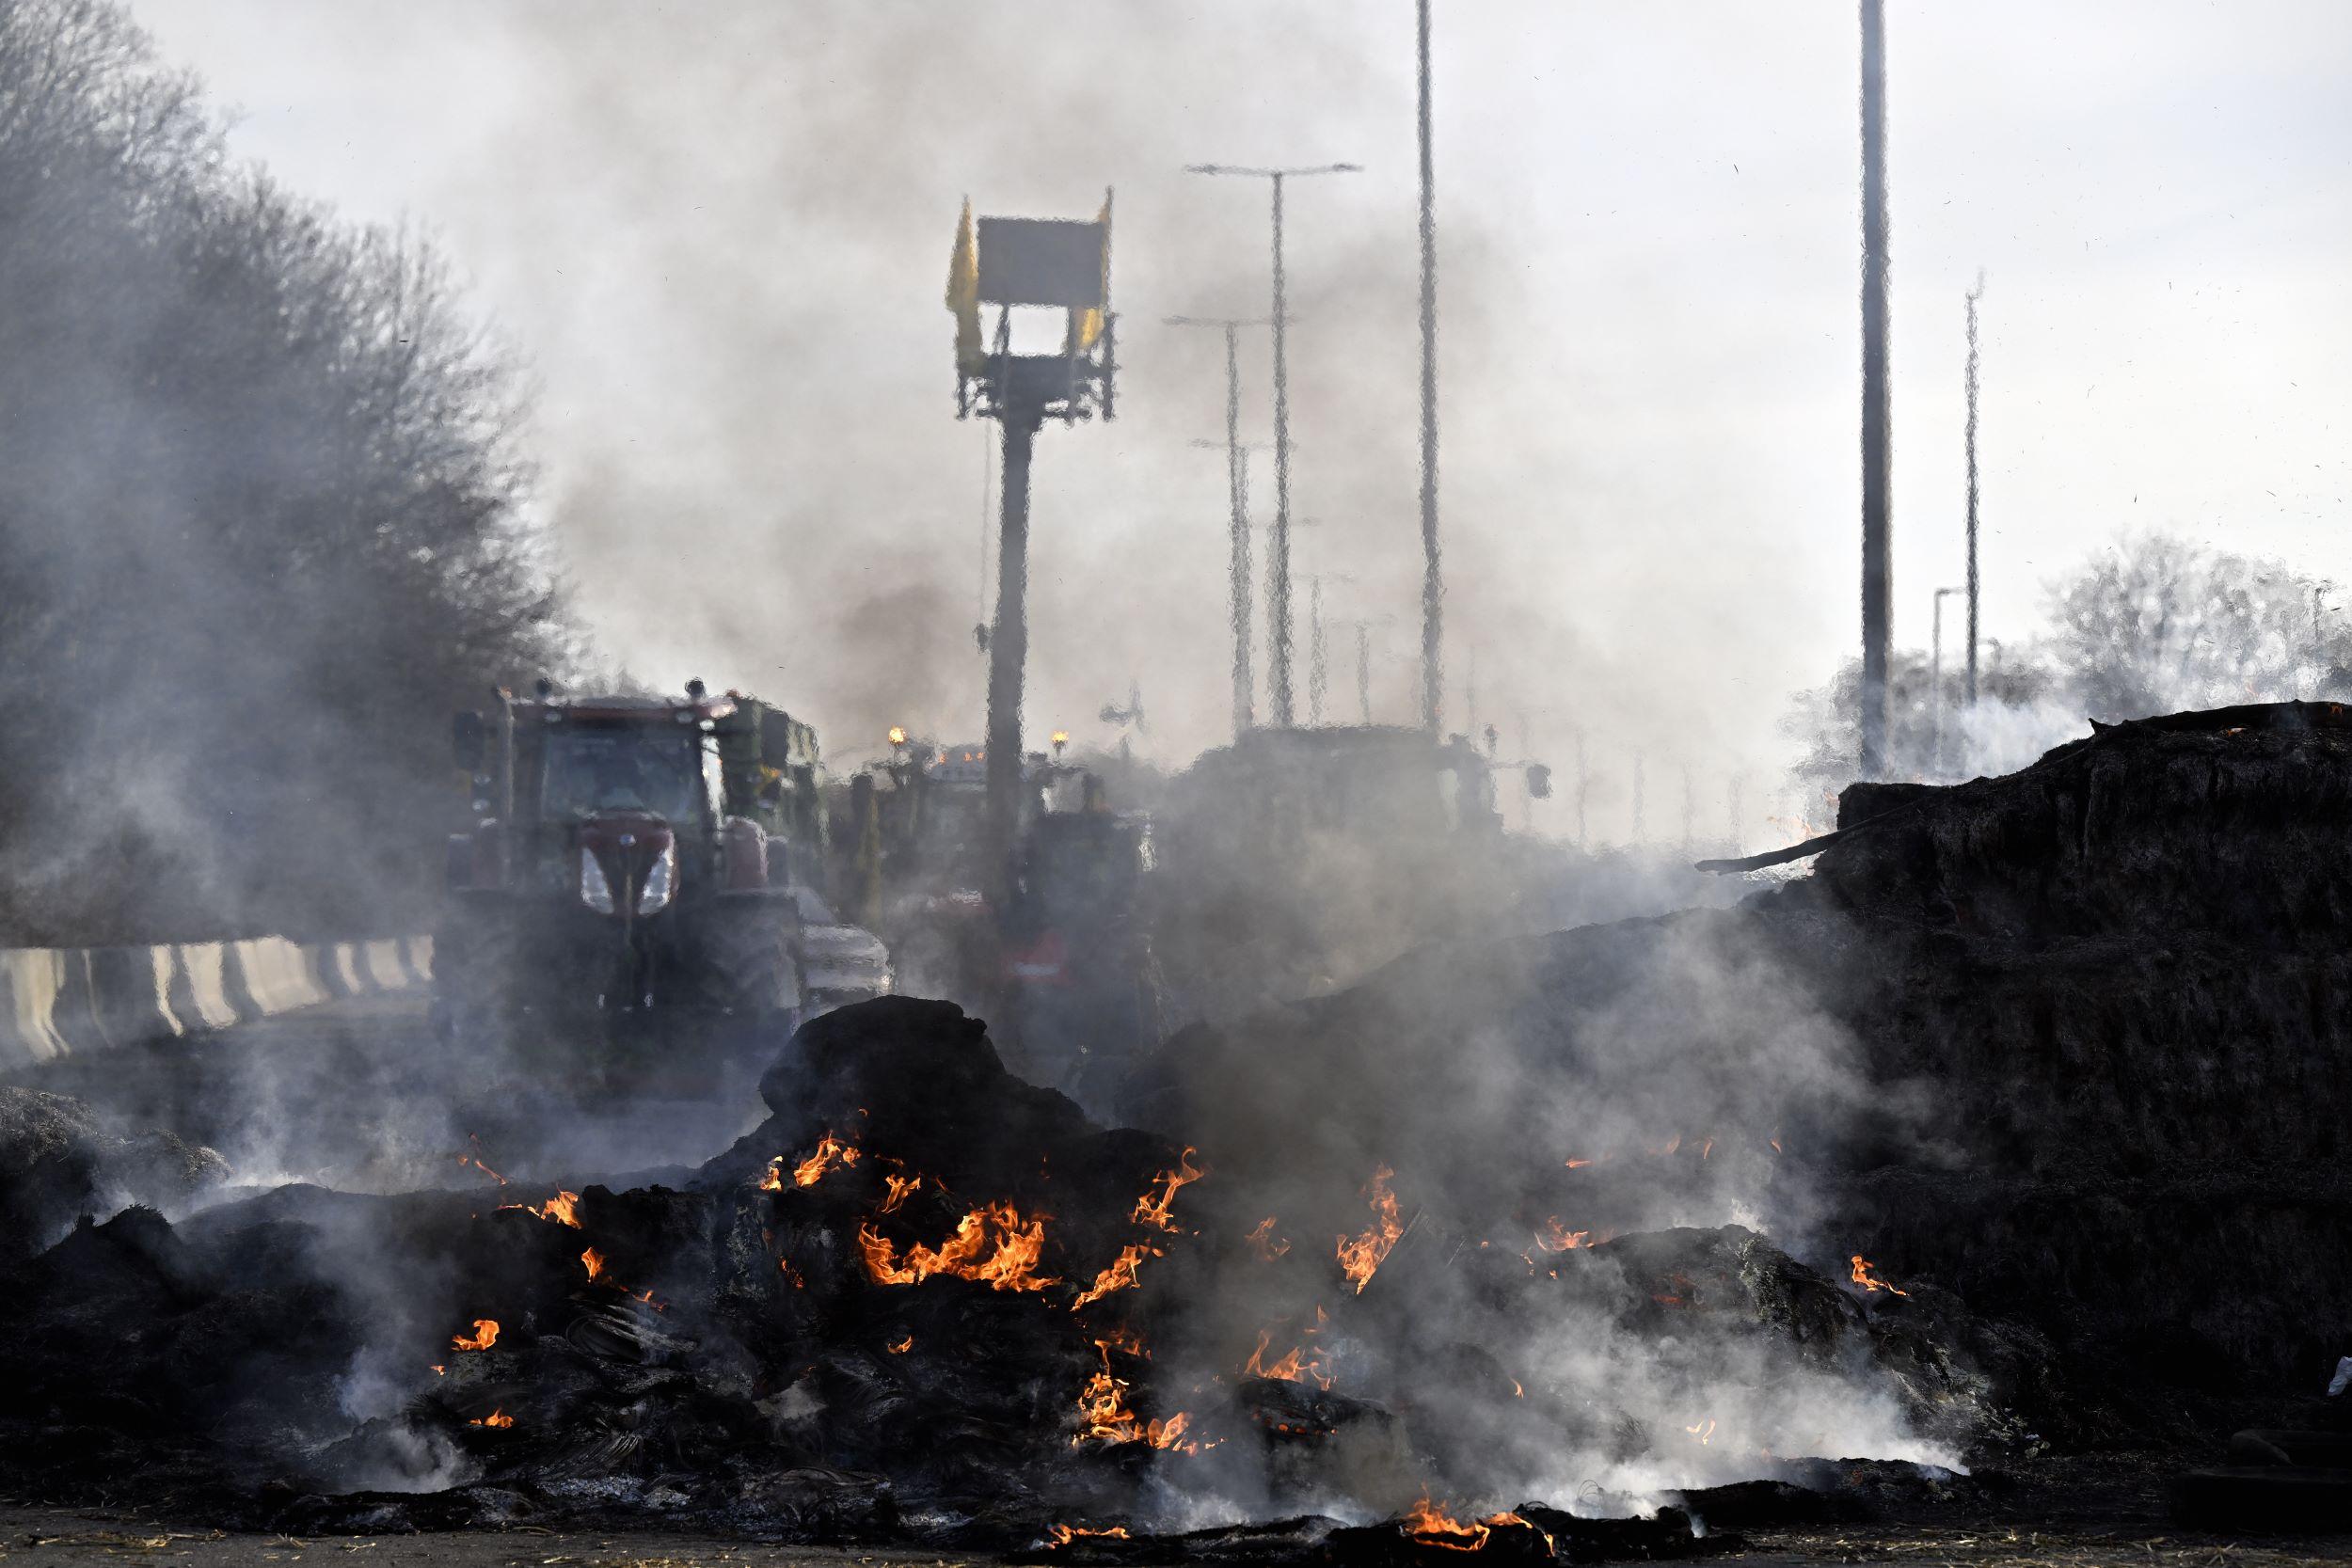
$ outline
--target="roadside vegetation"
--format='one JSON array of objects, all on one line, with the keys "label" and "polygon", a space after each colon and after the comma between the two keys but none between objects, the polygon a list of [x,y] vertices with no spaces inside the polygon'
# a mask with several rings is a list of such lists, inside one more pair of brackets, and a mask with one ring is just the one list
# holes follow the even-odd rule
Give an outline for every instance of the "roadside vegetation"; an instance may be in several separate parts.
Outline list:
[{"label": "roadside vegetation", "polygon": [[165,68],[121,9],[104,0],[8,0],[0,6],[0,673],[8,733],[0,758],[0,942],[76,943],[290,931],[322,934],[411,927],[438,871],[431,847],[459,797],[446,742],[451,710],[569,657],[562,602],[528,510],[532,477],[519,438],[526,403],[515,368],[455,299],[445,264],[415,235],[349,224],[227,155],[224,120],[189,76]]}]

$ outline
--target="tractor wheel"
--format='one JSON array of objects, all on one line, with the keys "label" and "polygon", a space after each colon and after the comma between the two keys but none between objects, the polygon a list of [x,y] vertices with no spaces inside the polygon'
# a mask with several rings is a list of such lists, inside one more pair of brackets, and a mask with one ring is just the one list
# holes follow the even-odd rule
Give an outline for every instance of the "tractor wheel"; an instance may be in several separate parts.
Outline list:
[{"label": "tractor wheel", "polygon": [[706,922],[701,932],[697,968],[702,979],[700,1001],[713,1010],[765,1024],[787,1019],[801,1005],[800,973],[790,947],[787,922],[765,909],[720,913]]}]

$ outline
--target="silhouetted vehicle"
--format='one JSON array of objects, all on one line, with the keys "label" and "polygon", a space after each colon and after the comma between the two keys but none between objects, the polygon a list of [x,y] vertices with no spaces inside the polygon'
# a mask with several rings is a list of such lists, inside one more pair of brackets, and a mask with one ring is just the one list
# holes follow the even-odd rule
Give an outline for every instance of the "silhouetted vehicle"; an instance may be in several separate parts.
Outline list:
[{"label": "silhouetted vehicle", "polygon": [[775,1036],[813,1011],[890,989],[886,958],[877,939],[833,922],[812,879],[822,876],[824,823],[816,780],[817,740],[808,726],[753,698],[709,696],[696,681],[682,697],[505,695],[488,712],[459,715],[454,732],[458,764],[471,776],[475,825],[449,840],[448,905],[436,942],[436,1020],[445,1035],[522,1039],[592,1030],[611,1044],[621,1022],[679,1013],[740,1022]]},{"label": "silhouetted vehicle", "polygon": [[1519,884],[1499,811],[1491,765],[1460,736],[1442,742],[1422,730],[1379,726],[1252,730],[1232,745],[1206,752],[1170,784],[1168,803],[1154,820],[1164,864],[1156,881],[1153,942],[1168,982],[1172,1024],[1311,995],[1350,981],[1417,945],[1460,935],[1514,907]]}]

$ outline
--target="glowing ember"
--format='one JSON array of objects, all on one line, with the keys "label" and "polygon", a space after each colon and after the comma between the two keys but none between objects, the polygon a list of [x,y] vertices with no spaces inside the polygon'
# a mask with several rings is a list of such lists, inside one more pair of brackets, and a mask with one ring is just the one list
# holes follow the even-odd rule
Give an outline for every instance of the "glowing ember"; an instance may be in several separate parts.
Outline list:
[{"label": "glowing ember", "polygon": [[598,1279],[604,1272],[606,1259],[596,1248],[591,1247],[580,1254],[580,1260],[586,1272],[587,1277],[592,1281]]},{"label": "glowing ember", "polygon": [[473,1321],[475,1333],[471,1336],[460,1335],[453,1338],[453,1348],[459,1351],[485,1351],[496,1342],[500,1332],[500,1324],[496,1320],[484,1319]]},{"label": "glowing ember", "polygon": [[1143,1258],[1163,1256],[1161,1249],[1137,1243],[1126,1246],[1116,1259],[1097,1275],[1091,1286],[1073,1302],[1071,1310],[1076,1311],[1114,1291],[1136,1288],[1138,1283],[1136,1270]]},{"label": "glowing ember", "polygon": [[879,1285],[912,1285],[940,1274],[983,1282],[999,1291],[1035,1291],[1060,1281],[1036,1273],[1043,1245],[1045,1215],[1025,1222],[1010,1202],[996,1202],[968,1212],[959,1223],[955,1234],[937,1249],[917,1243],[900,1259],[894,1243],[863,1222],[857,1238],[868,1276]]},{"label": "glowing ember", "polygon": [[1565,1163],[1567,1169],[1578,1169],[1587,1167],[1598,1163],[1594,1159],[1568,1158]]},{"label": "glowing ember", "polygon": [[506,1414],[501,1409],[495,1409],[489,1416],[469,1420],[469,1426],[498,1429],[510,1428],[516,1424],[515,1418]]},{"label": "glowing ember", "polygon": [[909,1196],[921,1187],[923,1179],[919,1176],[908,1177],[885,1175],[886,1194],[879,1209],[882,1213],[891,1213],[899,1209]]},{"label": "glowing ember", "polygon": [[1128,1539],[1130,1533],[1126,1528],[1117,1526],[1100,1528],[1069,1526],[1057,1524],[1048,1528],[1048,1541],[1051,1545],[1058,1547],[1070,1544],[1073,1540],[1083,1537]]},{"label": "glowing ember", "polygon": [[779,1259],[780,1272],[792,1288],[798,1290],[805,1290],[805,1282],[803,1276],[788,1260]]},{"label": "glowing ember", "polygon": [[1395,1172],[1384,1164],[1376,1170],[1365,1191],[1375,1217],[1373,1226],[1355,1239],[1340,1238],[1336,1254],[1344,1274],[1359,1294],[1403,1234],[1398,1200],[1387,1183]]},{"label": "glowing ember", "polygon": [[1143,1443],[1153,1449],[1174,1449],[1184,1453],[1199,1452],[1200,1444],[1180,1441],[1189,1423],[1189,1416],[1182,1411],[1163,1420],[1143,1421],[1126,1404],[1127,1383],[1113,1374],[1110,1360],[1111,1341],[1096,1340],[1103,1365],[1090,1378],[1079,1397],[1080,1433],[1072,1439],[1074,1448],[1090,1438],[1111,1444]]},{"label": "glowing ember", "polygon": [[904,1354],[911,1349],[914,1343],[914,1336],[909,1332],[898,1340],[885,1346],[886,1351],[893,1354]]},{"label": "glowing ember", "polygon": [[1570,1231],[1556,1215],[1547,1219],[1543,1229],[1535,1239],[1537,1246],[1547,1252],[1560,1252],[1588,1246],[1592,1233],[1588,1230]]},{"label": "glowing ember", "polygon": [[816,1151],[794,1167],[793,1180],[796,1186],[805,1188],[813,1185],[833,1168],[853,1166],[860,1158],[860,1152],[854,1145],[845,1144],[829,1133],[824,1136]]},{"label": "glowing ember", "polygon": [[1270,1215],[1249,1232],[1247,1239],[1259,1257],[1267,1261],[1273,1261],[1289,1252],[1291,1244],[1287,1239],[1275,1238],[1272,1233],[1277,1218]]},{"label": "glowing ember", "polygon": [[429,1369],[437,1375],[446,1376],[445,1366],[440,1364],[432,1364]]},{"label": "glowing ember", "polygon": [[1191,1165],[1191,1158],[1196,1150],[1188,1147],[1182,1153],[1177,1169],[1162,1173],[1153,1179],[1157,1196],[1150,1191],[1138,1198],[1131,1217],[1132,1223],[1150,1225],[1161,1229],[1172,1231],[1178,1228],[1169,1212],[1175,1196],[1182,1187],[1200,1179],[1206,1172]]},{"label": "glowing ember", "polygon": [[1897,1296],[1908,1297],[1909,1292],[1895,1287],[1877,1276],[1873,1266],[1859,1253],[1851,1256],[1851,1280],[1867,1292],[1887,1291]]}]

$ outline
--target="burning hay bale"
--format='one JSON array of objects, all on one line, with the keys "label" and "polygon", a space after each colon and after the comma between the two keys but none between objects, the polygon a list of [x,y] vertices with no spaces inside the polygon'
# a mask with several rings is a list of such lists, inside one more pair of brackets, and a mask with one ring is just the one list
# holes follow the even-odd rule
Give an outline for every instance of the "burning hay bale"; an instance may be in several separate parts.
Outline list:
[{"label": "burning hay bale", "polygon": [[[1663,1493],[1770,1467],[1747,1413],[1801,1422],[1855,1379],[1873,1383],[1887,1413],[1974,1398],[1918,1354],[1934,1336],[1735,1227],[1609,1238],[1434,1202],[1409,1173],[1376,1165],[1306,1202],[1291,1184],[1235,1180],[1216,1154],[1136,1130],[1109,1130],[1003,1069],[981,1026],[948,1005],[891,998],[834,1012],[801,1030],[763,1083],[770,1119],[676,1187],[473,1190],[368,1198],[295,1186],[212,1210],[175,1228],[144,1210],[81,1231],[22,1269],[0,1317],[24,1373],[0,1399],[0,1474],[61,1496],[103,1465],[151,1476],[158,1495],[236,1522],[312,1530],[656,1518],[816,1541],[894,1540],[1079,1553],[1216,1514],[1319,1522],[1225,1539],[1235,1560],[1399,1562],[1466,1549],[1552,1561],[1699,1550],[1687,1519],[1656,1511]],[[1529,1476],[1586,1514],[1604,1497],[1613,1525],[1510,1503]],[[1607,1455],[1611,1487],[1555,1464],[1558,1455]],[[1641,1386],[1597,1374],[1594,1357],[1640,1361]]]}]

